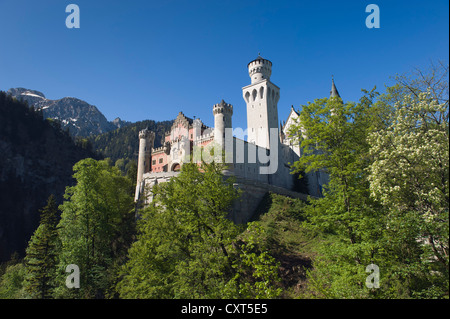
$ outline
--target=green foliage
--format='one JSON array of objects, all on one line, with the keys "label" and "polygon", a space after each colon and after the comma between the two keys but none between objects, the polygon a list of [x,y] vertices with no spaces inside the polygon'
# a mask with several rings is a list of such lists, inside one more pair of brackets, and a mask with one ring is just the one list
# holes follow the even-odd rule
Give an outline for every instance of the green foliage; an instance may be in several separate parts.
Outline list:
[{"label": "green foliage", "polygon": [[124,277],[118,288],[121,296],[127,298],[176,298],[218,296],[219,292],[215,289],[220,283],[220,274],[227,271],[230,266],[227,260],[229,240],[236,235],[237,229],[230,221],[225,219],[226,211],[236,193],[231,183],[222,181],[221,176],[217,174],[218,166],[205,166],[206,171],[203,175],[196,165],[184,164],[180,175],[169,182],[155,186],[152,191],[154,198],[151,206],[143,211],[139,224],[139,232],[138,239],[130,249],[130,258],[124,270]]},{"label": "green foliage", "polygon": [[440,288],[448,291],[448,280],[449,190],[449,139],[448,104],[440,103],[428,93],[419,93],[416,97],[405,96],[403,100],[395,104],[395,111],[392,115],[391,123],[385,130],[373,132],[369,137],[373,161],[369,168],[370,174],[369,178],[371,194],[388,208],[386,236],[397,254],[390,254],[392,258],[396,258],[409,265],[403,276],[409,283],[413,294],[427,295],[427,292],[421,292],[429,287]]},{"label": "green foliage", "polygon": [[[305,296],[323,298],[431,298],[448,296],[448,141],[448,85],[443,78],[434,76],[410,81],[403,77],[397,78],[399,83],[380,96],[375,91],[365,92],[359,103],[343,103],[337,98],[317,100],[303,107],[299,122],[292,133],[301,132],[299,141],[305,155],[294,165],[297,171],[326,170],[331,177],[323,198],[310,200],[310,205],[304,209],[306,219],[304,226],[325,236],[322,246],[318,247],[312,270],[308,270],[309,290]],[[373,263],[380,268],[380,289],[370,289],[365,286],[366,266]],[[445,93],[447,87],[447,99],[440,103]],[[424,87],[431,93],[421,93]],[[442,83],[432,83],[435,78]],[[378,102],[372,102],[378,96]]]},{"label": "green foliage", "polygon": [[168,121],[156,122],[152,120],[146,120],[127,125],[113,131],[90,137],[88,139],[94,149],[105,157],[111,158],[114,163],[118,160],[122,159],[125,165],[131,162],[137,161],[137,156],[139,149],[139,140],[138,135],[140,130],[147,128],[155,133],[155,148],[161,146],[164,141],[165,132],[169,131],[174,121]]},{"label": "green foliage", "polygon": [[26,273],[25,265],[21,262],[8,265],[5,272],[0,278],[0,299],[15,299],[24,298],[26,295],[23,288],[23,285]]},{"label": "green foliage", "polygon": [[270,254],[267,247],[262,240],[265,230],[255,222],[249,224],[245,233],[241,238],[241,244],[238,248],[238,254],[232,265],[236,272],[233,280],[238,289],[239,294],[235,297],[256,299],[261,298],[274,298],[280,296],[282,289],[276,286],[280,280],[278,272],[279,264]]},{"label": "green foliage", "polygon": [[54,286],[54,280],[56,276],[56,272],[58,239],[58,235],[56,227],[58,222],[58,208],[54,196],[50,195],[47,204],[41,211],[41,220],[38,228],[30,239],[25,258],[27,274],[25,284],[25,289],[29,296],[34,298],[46,299],[52,297]]},{"label": "green foliage", "polygon": [[[88,139],[79,137],[75,139],[75,141],[76,145],[90,152],[93,152],[92,142]],[[67,132],[68,132],[68,127],[67,130],[66,128]]]},{"label": "green foliage", "polygon": [[[60,207],[62,213],[60,222],[58,226],[61,243],[61,252],[59,258],[59,285],[57,291],[57,296],[86,298],[103,297],[109,294],[112,283],[115,279],[114,269],[124,258],[133,234],[133,223],[134,219],[131,183],[129,179],[123,176],[117,168],[109,166],[107,162],[90,159],[86,159],[79,162],[74,166],[76,185],[67,188],[65,196],[66,200]],[[70,289],[65,288],[65,267],[70,264],[76,264],[80,269],[80,289]]]},{"label": "green foliage", "polygon": [[227,218],[229,206],[240,195],[233,185],[233,180],[224,178],[222,174],[223,165],[215,163],[203,164],[200,168],[195,164],[183,164],[180,175],[166,183],[154,186],[152,190],[153,202],[148,208],[142,211],[138,225],[139,231],[138,238],[129,251],[129,260],[123,268],[122,279],[118,284],[117,288],[122,298],[197,298],[272,297],[278,294],[270,285],[276,278],[271,257],[256,247],[252,240],[236,243],[243,227],[236,225]]},{"label": "green foliage", "polygon": [[264,229],[264,240],[272,255],[289,254],[293,254],[300,252],[308,254],[312,254],[314,250],[313,246],[315,241],[319,241],[317,234],[303,227],[302,223],[305,219],[304,214],[307,204],[301,200],[287,197],[273,193],[266,193],[257,210],[260,215],[255,221]]},{"label": "green foliage", "polygon": [[136,162],[129,162],[125,167],[126,175],[134,184],[132,188],[134,189],[135,187],[137,176],[137,166]]}]

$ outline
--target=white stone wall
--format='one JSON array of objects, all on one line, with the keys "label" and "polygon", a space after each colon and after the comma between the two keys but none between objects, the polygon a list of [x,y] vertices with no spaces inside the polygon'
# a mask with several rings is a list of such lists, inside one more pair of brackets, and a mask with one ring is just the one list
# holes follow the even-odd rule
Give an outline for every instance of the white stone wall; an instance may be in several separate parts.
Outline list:
[{"label": "white stone wall", "polygon": [[293,188],[294,178],[290,173],[290,169],[287,163],[292,163],[297,159],[297,155],[288,147],[279,143],[277,137],[272,143],[274,147],[270,150],[245,141],[239,138],[233,137],[233,145],[230,156],[230,149],[226,142],[225,153],[225,162],[228,164],[233,175],[254,181],[275,185],[289,189]]},{"label": "white stone wall", "polygon": [[247,119],[248,141],[262,147],[270,148],[269,131],[270,128],[278,128],[278,115],[277,104],[280,96],[279,92],[279,88],[268,80],[262,80],[262,81],[249,85],[243,88],[243,97],[247,107]]}]

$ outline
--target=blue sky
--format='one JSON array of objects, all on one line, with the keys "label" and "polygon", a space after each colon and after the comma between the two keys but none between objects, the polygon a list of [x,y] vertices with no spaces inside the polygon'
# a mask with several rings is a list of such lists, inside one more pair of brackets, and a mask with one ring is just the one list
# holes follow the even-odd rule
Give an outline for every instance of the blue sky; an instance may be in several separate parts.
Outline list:
[{"label": "blue sky", "polygon": [[[213,126],[212,105],[223,99],[234,106],[233,127],[246,127],[245,105],[240,89],[250,83],[246,67],[259,53],[273,63],[271,81],[282,89],[278,107],[280,120],[286,119],[292,104],[297,109],[316,98],[328,97],[333,73],[338,90],[345,101],[357,101],[361,95],[361,89],[372,89],[375,85],[383,92],[385,84],[391,84],[389,77],[409,71],[415,67],[424,68],[431,62],[441,60],[448,64],[449,48],[449,4],[447,0],[420,1],[358,1],[193,1],[140,1],[46,0],[40,1],[0,0],[0,90],[7,90],[12,87],[24,87],[41,91],[50,99],[74,96],[97,106],[109,120],[119,117],[125,120],[136,121],[147,119],[162,120],[174,119],[180,110],[190,117],[199,117],[208,125]],[[365,24],[366,16],[365,8],[372,2],[380,7],[380,29],[368,29]],[[80,29],[66,29],[66,6],[72,2],[80,7]]]}]

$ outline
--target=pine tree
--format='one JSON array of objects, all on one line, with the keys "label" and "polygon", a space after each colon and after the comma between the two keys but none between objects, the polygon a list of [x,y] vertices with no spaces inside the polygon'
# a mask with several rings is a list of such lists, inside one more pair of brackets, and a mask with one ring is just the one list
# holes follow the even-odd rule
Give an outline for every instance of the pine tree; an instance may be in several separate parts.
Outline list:
[{"label": "pine tree", "polygon": [[57,247],[57,240],[58,236],[56,227],[58,222],[58,209],[55,198],[52,194],[48,199],[47,204],[41,211],[41,218],[39,226],[31,238],[27,249],[25,258],[27,275],[26,273],[25,291],[33,298],[44,299],[51,298],[54,285],[54,281],[56,265]]}]

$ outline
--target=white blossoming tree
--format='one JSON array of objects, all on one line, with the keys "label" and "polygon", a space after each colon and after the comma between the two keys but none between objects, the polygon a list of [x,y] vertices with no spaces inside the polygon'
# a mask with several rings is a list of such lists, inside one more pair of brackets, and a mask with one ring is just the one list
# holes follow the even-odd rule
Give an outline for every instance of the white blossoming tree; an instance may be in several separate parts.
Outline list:
[{"label": "white blossoming tree", "polygon": [[[376,131],[369,135],[368,141],[371,147],[370,152],[374,162],[368,167],[371,195],[382,202],[384,206],[389,208],[389,213],[387,226],[398,243],[406,238],[398,235],[405,234],[402,230],[408,229],[408,238],[416,241],[419,248],[422,264],[426,264],[429,269],[438,270],[431,273],[446,274],[448,281],[449,223],[449,118],[448,100],[440,102],[428,88],[427,92],[405,95],[403,99],[395,104],[394,111],[389,126],[382,130]],[[402,245],[411,249],[412,245]]]}]

